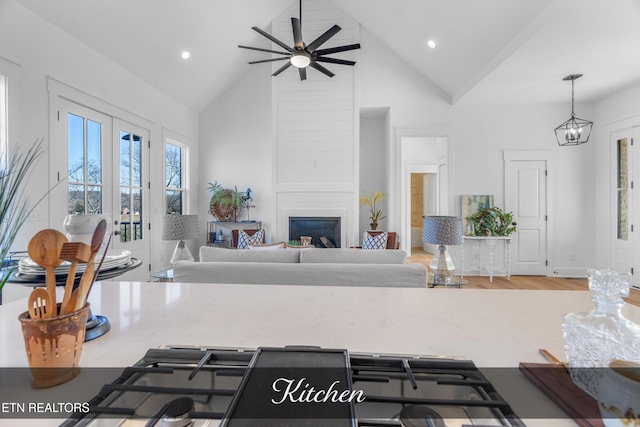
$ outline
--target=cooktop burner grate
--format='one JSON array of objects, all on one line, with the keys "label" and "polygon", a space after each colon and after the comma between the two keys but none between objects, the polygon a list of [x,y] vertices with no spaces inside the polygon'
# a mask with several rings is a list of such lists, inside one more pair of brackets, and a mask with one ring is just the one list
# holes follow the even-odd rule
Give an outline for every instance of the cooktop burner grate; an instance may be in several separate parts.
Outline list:
[{"label": "cooktop burner grate", "polygon": [[[88,414],[75,414],[61,425],[64,427],[79,426],[139,426],[160,427],[164,425],[215,426],[233,426],[229,419],[252,371],[255,357],[263,350],[173,346],[150,350],[134,365],[123,370],[122,374],[111,383],[104,385],[99,393],[89,401],[90,410]],[[472,361],[459,358],[351,353],[346,353],[346,369],[352,390],[362,390],[365,400],[353,403],[353,417],[349,425],[361,427],[414,426],[462,427],[467,426],[525,426],[510,406]],[[183,404],[193,401],[178,423],[188,424],[172,424],[166,420],[177,419],[172,412],[179,403]],[[278,351],[302,351],[314,354],[327,350],[304,347],[286,347]],[[245,421],[241,425],[279,425],[258,419],[252,424]],[[417,420],[409,418],[421,413],[438,414]],[[316,425],[323,425],[321,418]]]}]

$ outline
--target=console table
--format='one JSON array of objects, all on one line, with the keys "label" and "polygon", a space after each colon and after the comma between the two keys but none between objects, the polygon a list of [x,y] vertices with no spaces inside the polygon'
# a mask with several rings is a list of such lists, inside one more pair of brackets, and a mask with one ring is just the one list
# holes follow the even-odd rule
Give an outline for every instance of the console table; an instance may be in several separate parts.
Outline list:
[{"label": "console table", "polygon": [[229,240],[219,241],[217,237],[218,230],[223,228],[229,230],[229,233],[231,230],[250,229],[262,229],[261,221],[241,221],[237,222],[229,221],[211,221],[206,225],[208,226],[207,235],[207,246],[220,246],[229,247]]},{"label": "console table", "polygon": [[[510,280],[510,250],[511,236],[463,236],[463,242],[460,253],[461,260],[461,277],[464,277],[465,272],[464,261],[464,241],[478,241],[478,249],[481,254],[481,246],[484,241],[489,250],[488,257],[488,262],[485,266],[489,274],[489,281],[493,283],[494,264],[494,249],[497,242],[504,242],[505,246],[505,267],[507,280]],[[480,266],[480,271],[483,269]]]}]

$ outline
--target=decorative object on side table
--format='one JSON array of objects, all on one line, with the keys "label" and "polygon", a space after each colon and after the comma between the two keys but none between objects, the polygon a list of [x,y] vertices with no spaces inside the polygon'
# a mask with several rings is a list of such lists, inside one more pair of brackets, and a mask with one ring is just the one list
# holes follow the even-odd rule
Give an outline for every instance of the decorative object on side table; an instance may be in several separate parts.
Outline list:
[{"label": "decorative object on side table", "polygon": [[589,281],[589,289],[595,293],[593,299],[595,306],[592,311],[583,313],[570,313],[565,316],[562,324],[566,355],[572,379],[575,384],[594,397],[598,398],[599,385],[605,369],[614,358],[640,363],[640,325],[629,320],[622,315],[623,297],[628,296],[631,276],[629,273],[621,274],[613,270],[607,269],[602,270],[590,269],[588,273]]},{"label": "decorative object on side table", "polygon": [[434,283],[444,284],[452,282],[452,275],[455,269],[452,261],[446,249],[446,245],[458,245],[462,244],[462,221],[460,217],[448,216],[425,216],[423,219],[423,232],[422,239],[424,243],[438,244],[438,253],[433,258],[430,268],[434,274]]},{"label": "decorative object on side table", "polygon": [[238,191],[236,186],[233,190],[224,188],[214,180],[214,183],[208,183],[208,188],[212,196],[210,202],[210,213],[220,222],[230,221],[236,222],[245,201],[246,193]]},{"label": "decorative object on side table", "polygon": [[360,203],[360,207],[366,206],[369,207],[370,217],[369,215],[370,223],[370,230],[377,230],[380,221],[387,217],[382,215],[382,209],[379,208],[378,203],[382,200],[386,193],[380,192],[372,192],[368,194],[364,193],[364,195],[359,199]]},{"label": "decorative object on side table", "polygon": [[168,214],[163,219],[162,240],[179,240],[174,251],[170,261],[172,265],[181,260],[194,261],[194,258],[183,240],[191,240],[199,237],[198,219],[196,215]]},{"label": "decorative object on side table", "polygon": [[467,235],[482,236],[508,236],[516,231],[516,224],[513,220],[513,215],[510,211],[506,213],[496,206],[481,209],[466,218],[468,226],[468,230],[473,230],[473,234]]}]

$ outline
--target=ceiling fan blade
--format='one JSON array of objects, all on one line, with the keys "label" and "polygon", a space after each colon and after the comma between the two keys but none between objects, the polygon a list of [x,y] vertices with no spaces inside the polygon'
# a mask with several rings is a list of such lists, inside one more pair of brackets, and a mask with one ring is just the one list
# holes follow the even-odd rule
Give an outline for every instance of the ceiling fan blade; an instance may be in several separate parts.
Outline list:
[{"label": "ceiling fan blade", "polygon": [[267,33],[259,28],[255,26],[251,28],[253,29],[260,34],[282,47],[286,50],[290,52],[291,52],[295,51],[293,49],[271,35]]},{"label": "ceiling fan blade", "polygon": [[336,75],[323,66],[319,64],[314,61],[313,61],[308,65],[310,66],[321,72],[329,77],[334,77],[332,76]]},{"label": "ceiling fan blade", "polygon": [[307,51],[312,52],[332,37],[342,29],[337,25],[335,25],[332,27],[307,46]]},{"label": "ceiling fan blade", "polygon": [[282,57],[284,58],[277,58],[262,60],[260,60],[248,62],[248,64],[254,64],[279,61],[285,60],[289,60],[291,58],[287,57]]},{"label": "ceiling fan blade", "polygon": [[272,76],[276,76],[280,74],[282,72],[288,68],[292,65],[291,62],[288,62],[279,69],[272,74]]},{"label": "ceiling fan blade", "polygon": [[353,50],[362,48],[361,47],[359,43],[358,44],[354,44],[324,49],[318,50],[314,52],[318,55],[325,55],[329,54],[336,53]]},{"label": "ceiling fan blade", "polygon": [[306,68],[299,68],[298,71],[299,69],[300,80],[306,80],[307,77],[306,72]]},{"label": "ceiling fan blade", "polygon": [[289,55],[292,53],[288,52],[283,52],[266,49],[253,47],[241,45],[238,45],[239,48],[247,49],[252,50],[277,54],[284,55]]},{"label": "ceiling fan blade", "polygon": [[291,18],[292,25],[294,42],[295,46],[296,49],[303,50],[304,48],[304,44],[303,40],[300,20],[294,17]]},{"label": "ceiling fan blade", "polygon": [[315,58],[315,61],[320,62],[322,62],[331,63],[343,65],[348,65],[352,66],[356,64],[356,62],[354,61],[345,60],[333,58],[325,57],[319,57]]}]

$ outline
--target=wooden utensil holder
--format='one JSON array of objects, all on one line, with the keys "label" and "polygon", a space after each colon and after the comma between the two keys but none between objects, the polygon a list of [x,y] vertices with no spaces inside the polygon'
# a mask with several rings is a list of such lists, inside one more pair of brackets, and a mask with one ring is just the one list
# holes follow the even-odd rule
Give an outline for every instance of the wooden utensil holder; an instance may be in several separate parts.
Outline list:
[{"label": "wooden utensil holder", "polygon": [[84,308],[67,314],[43,319],[32,319],[28,312],[23,312],[18,318],[22,326],[26,353],[33,378],[32,387],[37,388],[46,388],[67,382],[80,373],[79,363],[86,330],[86,326],[89,310],[88,302]]}]

